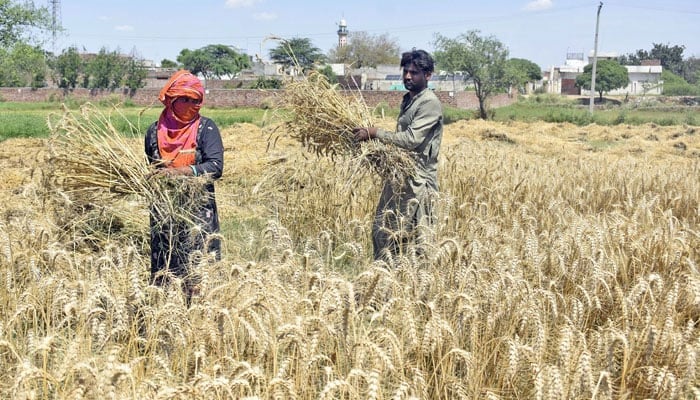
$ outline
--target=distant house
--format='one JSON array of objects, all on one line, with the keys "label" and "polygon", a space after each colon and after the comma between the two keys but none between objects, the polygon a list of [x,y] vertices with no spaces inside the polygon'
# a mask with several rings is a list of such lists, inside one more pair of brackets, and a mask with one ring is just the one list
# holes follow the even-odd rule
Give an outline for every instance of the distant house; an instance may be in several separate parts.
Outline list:
[{"label": "distant house", "polygon": [[[584,72],[584,67],[592,62],[593,54],[589,54],[588,63],[585,63],[583,53],[568,53],[564,66],[551,67],[549,71],[545,71],[544,78],[548,93],[555,93],[569,95],[590,95],[589,91],[576,87],[576,77]],[[628,86],[608,92],[611,95],[642,95],[646,94],[661,95],[663,88],[663,82],[661,78],[662,69],[659,60],[645,60],[641,65],[625,66],[628,72],[630,82]],[[601,53],[597,55],[597,60],[612,59],[617,59],[618,55],[614,53]]]},{"label": "distant house", "polygon": [[565,64],[563,66],[551,67],[549,71],[545,72],[544,78],[548,92],[567,95],[580,95],[582,90],[575,85],[577,76],[583,73],[585,65],[583,53],[567,53]]}]

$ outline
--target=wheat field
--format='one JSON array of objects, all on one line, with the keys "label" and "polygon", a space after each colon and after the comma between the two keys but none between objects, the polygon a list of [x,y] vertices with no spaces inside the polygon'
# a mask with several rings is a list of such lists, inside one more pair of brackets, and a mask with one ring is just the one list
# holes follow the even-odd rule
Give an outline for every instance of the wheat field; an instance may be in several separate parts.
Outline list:
[{"label": "wheat field", "polygon": [[[380,188],[379,179],[350,173],[344,160],[317,158],[292,140],[269,145],[265,131],[249,123],[224,129],[225,171],[216,188],[224,235],[224,257],[217,262],[201,258],[195,269],[201,279],[202,293],[188,309],[179,290],[148,285],[147,210],[134,199],[93,208],[77,230],[65,228],[66,210],[72,210],[70,197],[58,202],[45,181],[51,169],[44,140],[12,139],[0,147],[0,195],[2,199],[0,280],[0,397],[19,399],[694,399],[700,397],[700,129],[688,126],[583,126],[538,123],[462,121],[446,126],[439,171],[441,190],[437,206],[438,223],[427,233],[429,250],[423,258],[410,251],[386,263],[371,261],[370,224]],[[132,139],[134,152],[142,148],[141,139]]]}]

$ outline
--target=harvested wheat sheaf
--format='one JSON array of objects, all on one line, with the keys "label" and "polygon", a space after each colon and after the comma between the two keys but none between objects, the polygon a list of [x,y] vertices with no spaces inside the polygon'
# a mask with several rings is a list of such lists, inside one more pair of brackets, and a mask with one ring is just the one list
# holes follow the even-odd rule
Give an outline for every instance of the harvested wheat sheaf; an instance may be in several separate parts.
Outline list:
[{"label": "harvested wheat sheaf", "polygon": [[[82,211],[98,209],[100,213],[109,212],[123,218],[143,218],[130,210],[118,210],[117,203],[121,200],[131,201],[129,209],[137,202],[146,210],[148,204],[158,215],[187,222],[192,220],[192,212],[204,198],[206,177],[183,179],[163,177],[153,178],[153,169],[149,166],[144,154],[134,148],[133,141],[114,127],[113,118],[121,118],[128,121],[115,107],[113,115],[106,115],[91,104],[86,104],[77,112],[66,108],[61,116],[51,116],[48,121],[50,132],[48,165],[46,177],[47,194],[58,197],[71,206]],[[137,132],[136,128],[132,126],[132,132]]]},{"label": "harvested wheat sheaf", "polygon": [[345,95],[339,92],[336,85],[331,85],[324,75],[314,71],[302,79],[288,81],[285,86],[282,108],[291,111],[292,117],[285,125],[286,132],[293,138],[299,141],[308,150],[319,156],[327,156],[333,158],[337,156],[350,157],[353,161],[352,170],[358,172],[372,170],[393,184],[400,185],[414,169],[415,160],[407,150],[375,140],[361,143],[354,140],[352,129],[356,127],[368,127],[375,126],[372,116],[372,110],[368,108],[361,95]]}]

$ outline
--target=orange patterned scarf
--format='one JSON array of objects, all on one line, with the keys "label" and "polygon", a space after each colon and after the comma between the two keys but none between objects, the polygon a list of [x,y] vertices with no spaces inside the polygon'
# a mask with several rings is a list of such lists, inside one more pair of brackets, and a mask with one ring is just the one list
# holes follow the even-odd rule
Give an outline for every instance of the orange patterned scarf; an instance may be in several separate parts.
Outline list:
[{"label": "orange patterned scarf", "polygon": [[[204,97],[204,89],[198,78],[186,70],[181,70],[174,73],[159,93],[159,99],[165,106],[158,120],[157,131],[158,145],[161,157],[167,167],[177,167],[193,165],[195,161],[197,135],[200,119],[199,111]],[[189,101],[176,100],[184,97]]]}]

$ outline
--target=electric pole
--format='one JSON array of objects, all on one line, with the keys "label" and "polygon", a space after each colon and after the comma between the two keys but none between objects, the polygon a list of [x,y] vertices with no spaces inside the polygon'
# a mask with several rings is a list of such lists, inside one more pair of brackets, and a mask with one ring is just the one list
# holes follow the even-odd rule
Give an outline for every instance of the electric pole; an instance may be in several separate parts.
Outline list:
[{"label": "electric pole", "polygon": [[596,69],[597,63],[598,34],[600,14],[603,4],[601,1],[598,6],[597,15],[595,33],[594,46],[593,59],[592,70],[591,85],[591,89],[589,105],[589,113],[593,113],[594,108],[595,92]]}]

